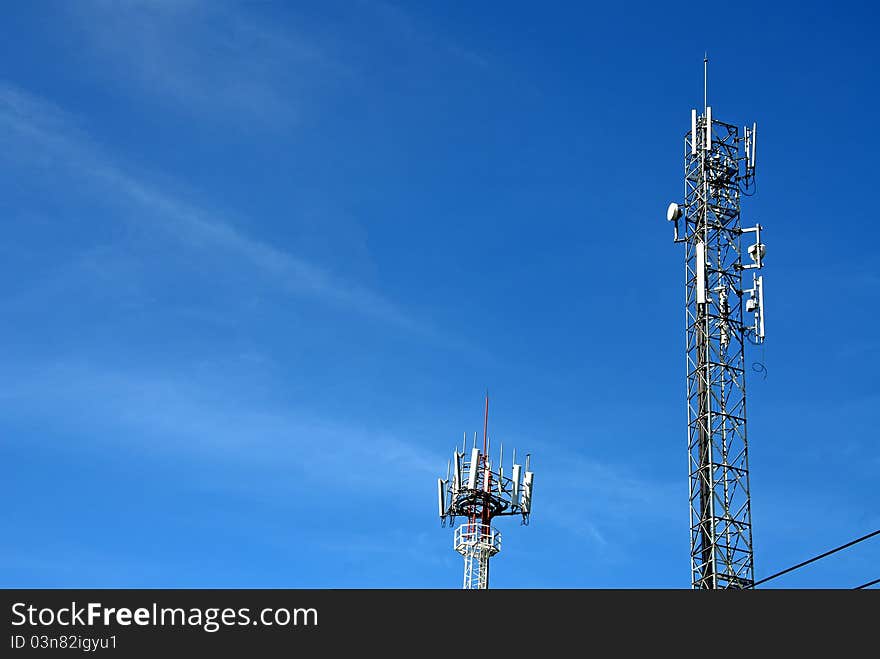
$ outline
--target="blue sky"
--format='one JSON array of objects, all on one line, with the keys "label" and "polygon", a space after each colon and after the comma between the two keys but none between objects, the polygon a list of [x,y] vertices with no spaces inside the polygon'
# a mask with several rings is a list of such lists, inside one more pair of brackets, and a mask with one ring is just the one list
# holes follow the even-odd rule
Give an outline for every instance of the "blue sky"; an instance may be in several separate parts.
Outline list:
[{"label": "blue sky", "polygon": [[[872,3],[711,3],[698,12],[685,3],[554,3],[164,2],[18,3],[5,11],[0,48],[0,290],[4,299],[0,332],[0,458],[4,463],[0,584],[9,587],[459,587],[461,561],[436,517],[435,482],[460,434],[481,428],[483,393],[490,390],[492,440],[532,452],[536,481],[533,523],[500,520],[505,547],[492,566],[492,587],[689,587],[682,249],[672,243],[665,207],[681,197],[682,141],[691,108],[702,106],[702,53],[710,53],[709,98],[715,117],[733,123],[759,122],[758,194],[744,203],[743,221],[765,226],[768,343],[747,356],[768,368],[747,383],[756,577],[761,577],[880,527],[877,437],[880,282],[875,194],[880,139],[870,125],[878,103],[878,14]],[[879,576],[880,543],[875,539],[776,581],[773,586],[853,587]]]}]

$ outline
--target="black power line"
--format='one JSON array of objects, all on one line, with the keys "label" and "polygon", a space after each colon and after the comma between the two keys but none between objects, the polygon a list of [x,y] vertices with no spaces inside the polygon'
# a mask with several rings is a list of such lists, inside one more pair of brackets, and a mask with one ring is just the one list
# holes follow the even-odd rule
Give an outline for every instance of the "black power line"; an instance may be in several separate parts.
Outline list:
[{"label": "black power line", "polygon": [[870,586],[875,584],[880,583],[880,578],[874,580],[861,585],[854,588],[855,589],[864,589]]},{"label": "black power line", "polygon": [[[753,583],[753,587],[771,580],[825,557],[861,542],[879,534],[880,534],[880,528],[878,530],[849,542],[845,544],[786,569]],[[876,581],[859,587],[859,588],[876,583]]]}]

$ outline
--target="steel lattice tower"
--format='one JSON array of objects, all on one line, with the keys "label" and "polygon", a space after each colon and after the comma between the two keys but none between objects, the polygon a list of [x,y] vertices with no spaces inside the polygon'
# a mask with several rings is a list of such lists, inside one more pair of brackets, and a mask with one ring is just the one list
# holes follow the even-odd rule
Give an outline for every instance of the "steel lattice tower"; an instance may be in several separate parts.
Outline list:
[{"label": "steel lattice tower", "polygon": [[[753,552],[746,422],[745,342],[760,343],[764,340],[763,278],[752,273],[752,288],[743,290],[743,270],[762,268],[765,248],[761,240],[761,224],[745,229],[741,226],[740,205],[741,195],[750,195],[754,186],[756,125],[744,128],[741,136],[737,127],[712,118],[712,108],[706,105],[703,114],[691,113],[691,130],[684,136],[684,203],[669,205],[667,219],[675,223],[674,241],[685,243],[687,389],[691,562],[692,584],[694,589],[751,588],[754,582]],[[754,233],[754,242],[746,248],[750,263],[743,262],[744,235]],[[744,311],[754,315],[748,325],[744,320]]]},{"label": "steel lattice tower", "polygon": [[448,522],[454,526],[456,515],[467,518],[454,532],[454,549],[464,557],[463,589],[487,589],[489,584],[489,559],[501,550],[501,534],[492,524],[493,517],[507,515],[522,515],[522,524],[528,524],[531,508],[534,475],[530,470],[530,455],[526,455],[525,466],[517,464],[515,450],[510,477],[504,475],[502,446],[496,470],[489,456],[488,413],[488,395],[486,401],[482,450],[478,446],[475,432],[470,458],[466,458],[466,434],[460,452],[456,449],[447,467],[447,479],[438,479],[438,499],[439,513],[443,526]]}]

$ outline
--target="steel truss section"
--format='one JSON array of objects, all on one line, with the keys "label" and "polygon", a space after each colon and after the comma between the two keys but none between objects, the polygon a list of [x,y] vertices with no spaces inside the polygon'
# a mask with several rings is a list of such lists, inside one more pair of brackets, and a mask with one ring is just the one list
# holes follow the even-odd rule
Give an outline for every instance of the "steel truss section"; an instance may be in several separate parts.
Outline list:
[{"label": "steel truss section", "polygon": [[501,533],[487,524],[475,524],[468,521],[457,528],[455,534],[455,549],[464,557],[464,574],[463,589],[487,589],[489,584],[489,559],[501,550]]},{"label": "steel truss section", "polygon": [[685,137],[684,166],[685,179],[684,232],[679,241],[686,243],[686,346],[691,560],[692,586],[697,589],[750,588],[754,582],[753,552],[746,423],[746,404],[744,340],[748,329],[743,323],[742,234],[740,219],[740,140],[737,127],[711,119],[711,139],[707,135],[707,111]]}]

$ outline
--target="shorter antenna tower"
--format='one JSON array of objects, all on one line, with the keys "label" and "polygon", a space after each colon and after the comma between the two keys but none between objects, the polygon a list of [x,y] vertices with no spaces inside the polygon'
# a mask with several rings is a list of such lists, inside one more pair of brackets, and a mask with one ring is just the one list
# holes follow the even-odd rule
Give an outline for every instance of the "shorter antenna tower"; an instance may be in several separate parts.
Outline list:
[{"label": "shorter antenna tower", "polygon": [[503,464],[503,444],[500,448],[497,466],[490,458],[490,446],[488,432],[488,413],[489,399],[487,394],[485,401],[484,431],[482,449],[477,446],[477,434],[474,435],[470,456],[466,454],[467,434],[465,433],[461,451],[456,448],[447,466],[446,479],[438,478],[438,506],[442,525],[455,526],[456,516],[467,519],[454,531],[454,549],[464,557],[463,589],[487,589],[489,582],[489,559],[501,550],[501,532],[491,526],[494,517],[508,515],[521,515],[523,524],[528,524],[531,510],[534,475],[530,468],[530,454],[526,454],[524,464],[517,463],[514,449],[510,475],[506,476]]}]

